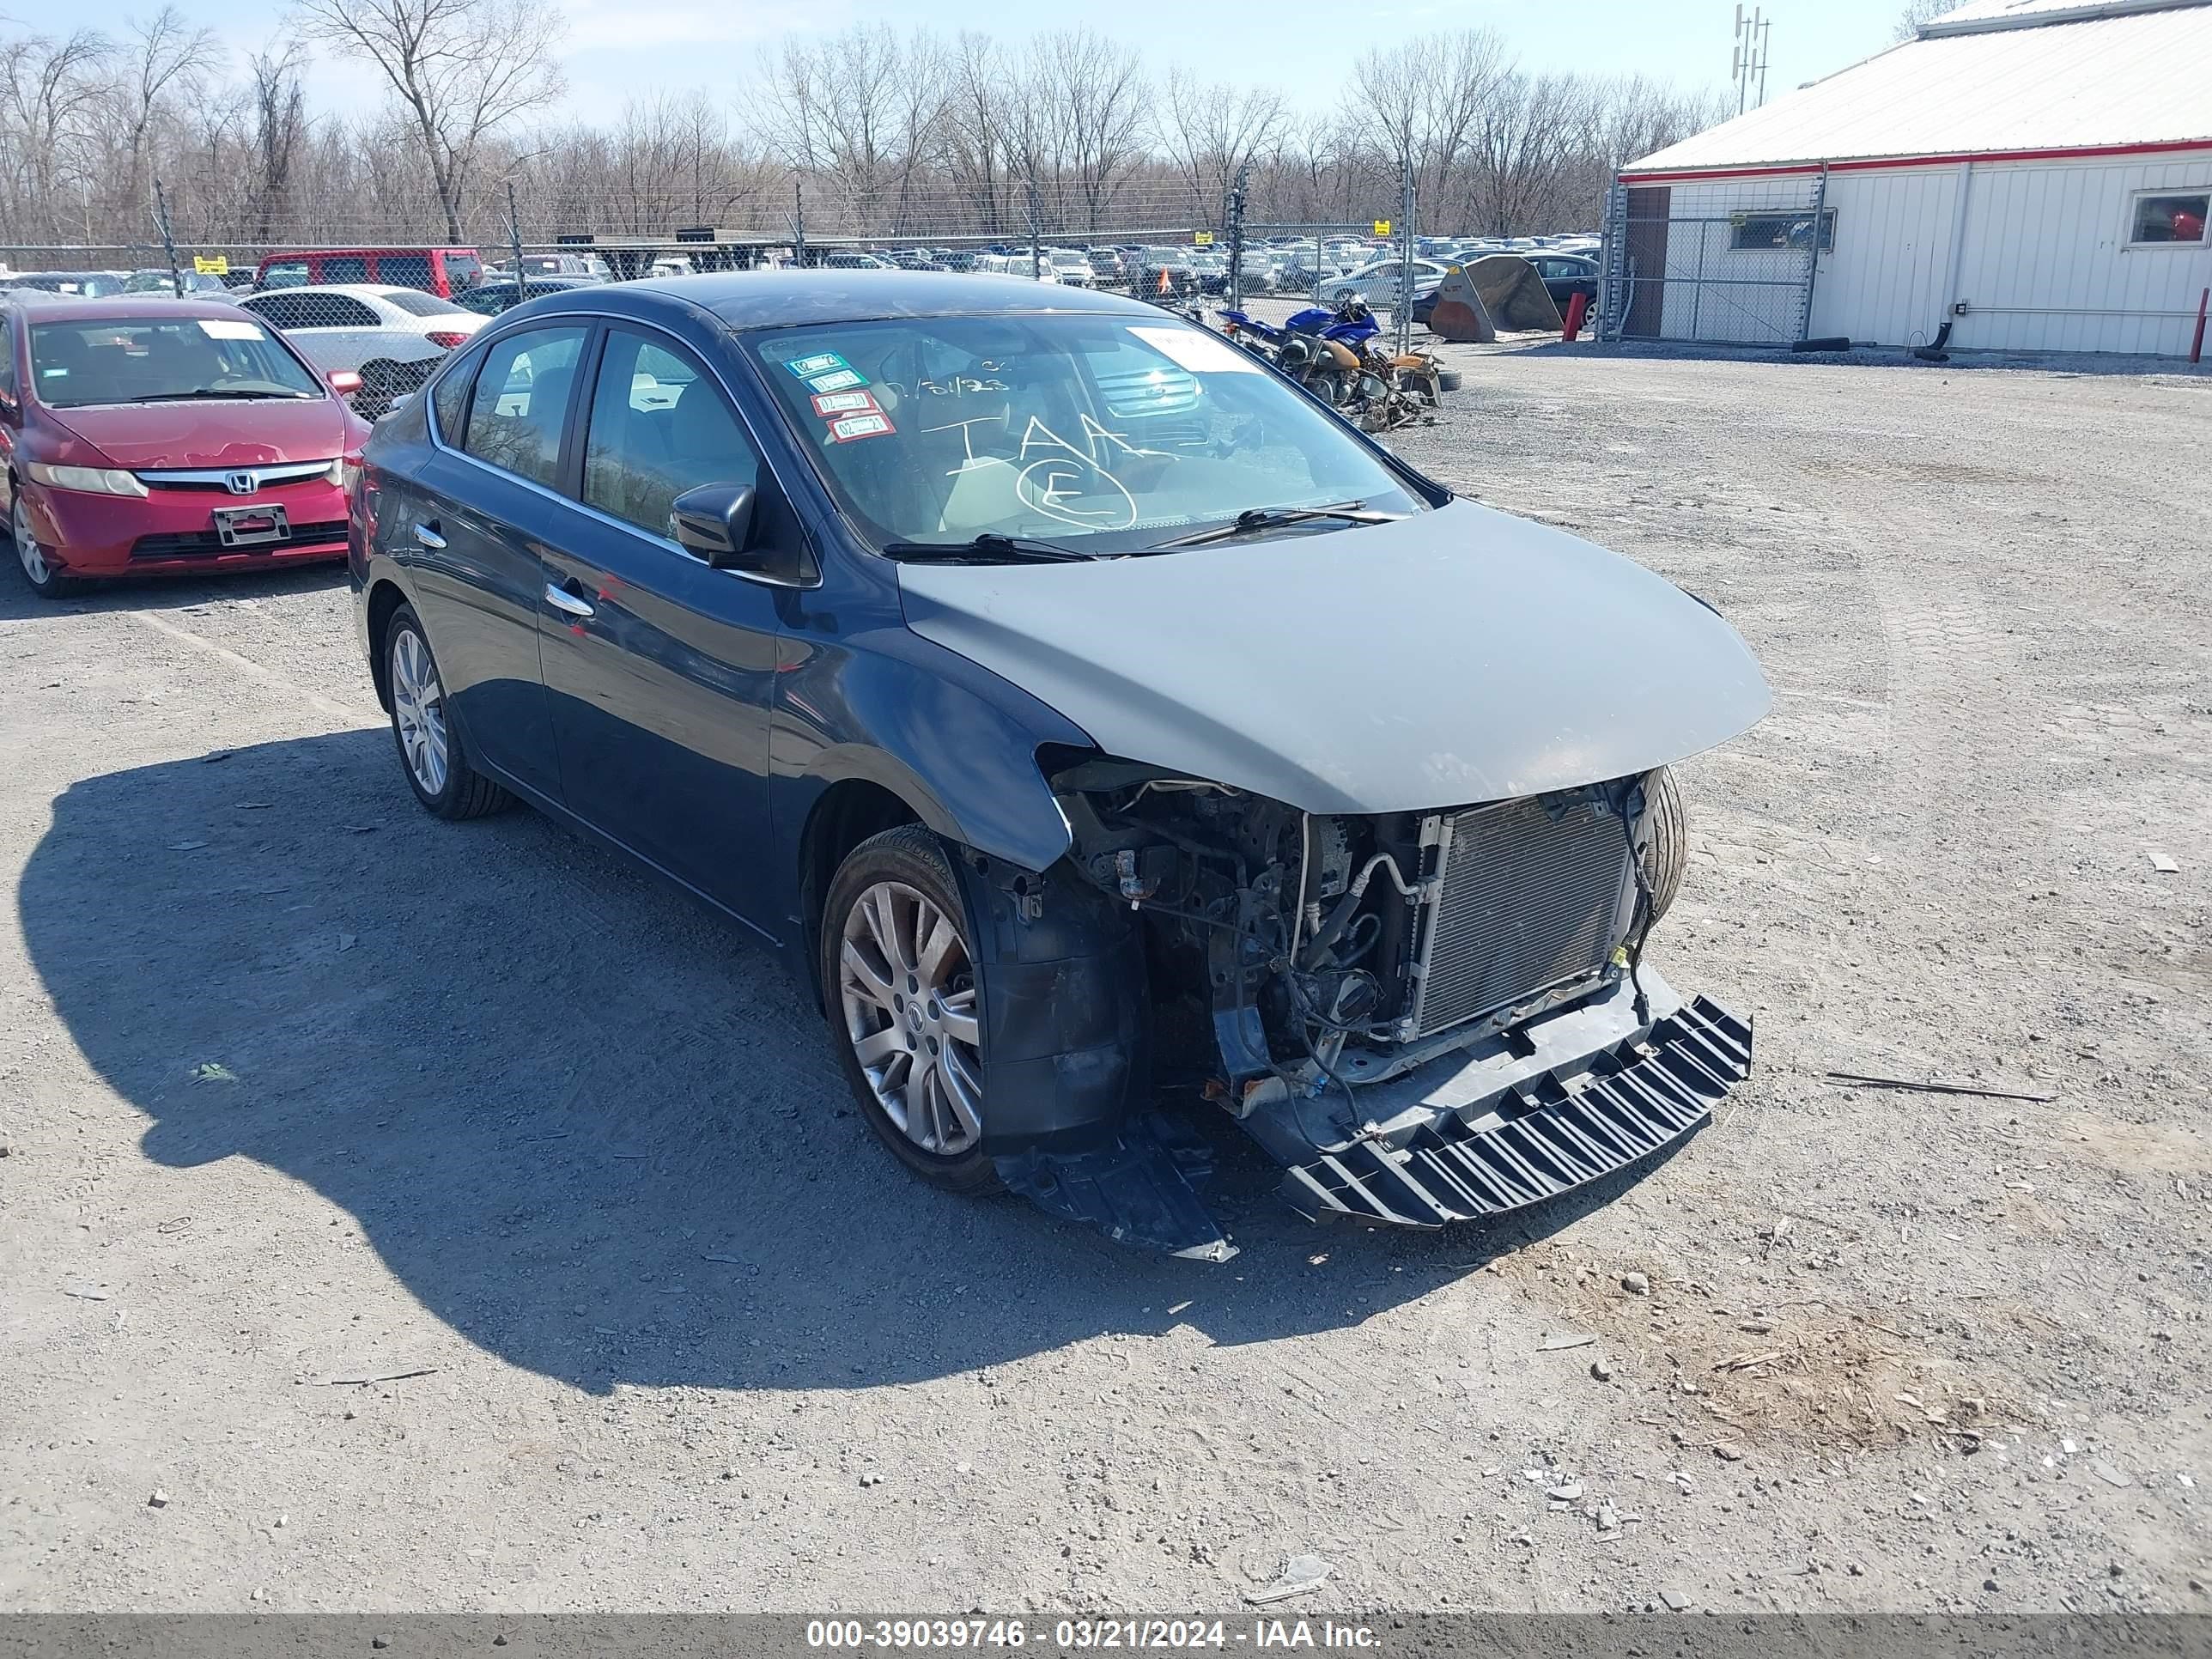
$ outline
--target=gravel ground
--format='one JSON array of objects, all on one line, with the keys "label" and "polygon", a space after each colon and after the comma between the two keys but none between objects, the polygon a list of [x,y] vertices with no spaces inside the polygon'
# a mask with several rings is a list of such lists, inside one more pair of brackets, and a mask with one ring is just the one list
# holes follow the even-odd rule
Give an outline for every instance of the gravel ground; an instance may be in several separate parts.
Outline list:
[{"label": "gravel ground", "polygon": [[[2212,606],[2203,560],[2212,385],[2199,378],[1645,356],[1579,349],[1458,353],[1468,386],[1406,449],[1472,495],[1609,543],[1712,600],[1755,645],[1778,695],[1759,729],[1684,769],[1697,844],[1690,885],[1653,950],[1670,979],[1758,1017],[1759,1072],[1705,1134],[1599,1202],[1433,1236],[1313,1231],[1276,1208],[1258,1155],[1231,1161],[1221,1203],[1244,1253],[1224,1268],[1137,1257],[1015,1202],[962,1203],[903,1179],[850,1109],[811,1012],[779,969],[673,894],[526,813],[444,826],[408,799],[330,574],[125,589],[55,608],[0,580],[0,859],[17,901],[0,930],[0,1607],[20,1609],[1221,1609],[1307,1552],[1334,1564],[1329,1584],[1291,1607],[2203,1608],[2212,1424],[2203,1370],[2212,1114],[2207,912],[2212,912]],[[2048,1101],[1857,1090],[1825,1080],[1832,1069],[1962,1082]]]}]

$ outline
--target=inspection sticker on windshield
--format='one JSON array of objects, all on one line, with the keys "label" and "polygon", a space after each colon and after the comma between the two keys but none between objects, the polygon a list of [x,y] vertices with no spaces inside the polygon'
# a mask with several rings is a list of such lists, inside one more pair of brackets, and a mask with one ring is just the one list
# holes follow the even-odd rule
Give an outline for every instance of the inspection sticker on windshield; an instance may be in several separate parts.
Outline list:
[{"label": "inspection sticker on windshield", "polygon": [[866,376],[849,368],[842,368],[830,373],[810,377],[804,383],[815,393],[828,393],[869,385]]},{"label": "inspection sticker on windshield", "polygon": [[833,370],[848,368],[847,362],[840,354],[825,352],[787,361],[787,367],[796,376],[803,380]]},{"label": "inspection sticker on windshield", "polygon": [[840,444],[866,438],[893,434],[896,429],[888,417],[878,412],[846,416],[830,422],[829,430],[833,441]]},{"label": "inspection sticker on windshield", "polygon": [[1258,364],[1249,356],[1211,332],[1184,327],[1130,326],[1127,332],[1191,372],[1260,373]]},{"label": "inspection sticker on windshield", "polygon": [[261,326],[257,323],[238,320],[202,319],[198,325],[208,337],[219,339],[259,340],[262,337]]},{"label": "inspection sticker on windshield", "polygon": [[817,394],[811,398],[812,408],[817,416],[827,417],[855,413],[882,413],[881,409],[873,394],[866,390]]}]

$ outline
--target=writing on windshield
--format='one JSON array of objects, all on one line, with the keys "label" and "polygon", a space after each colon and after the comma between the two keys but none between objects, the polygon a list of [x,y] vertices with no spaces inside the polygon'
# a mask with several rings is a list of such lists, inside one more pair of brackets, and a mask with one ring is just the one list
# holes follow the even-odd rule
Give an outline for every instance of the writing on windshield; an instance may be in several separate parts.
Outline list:
[{"label": "writing on windshield", "polygon": [[1094,554],[1149,547],[1178,529],[1231,521],[1255,506],[1382,497],[1409,507],[1385,466],[1318,410],[1218,335],[1146,313],[1052,313],[869,321],[763,335],[757,347],[775,392],[839,504],[873,542],[966,543],[981,535],[1073,540]]}]

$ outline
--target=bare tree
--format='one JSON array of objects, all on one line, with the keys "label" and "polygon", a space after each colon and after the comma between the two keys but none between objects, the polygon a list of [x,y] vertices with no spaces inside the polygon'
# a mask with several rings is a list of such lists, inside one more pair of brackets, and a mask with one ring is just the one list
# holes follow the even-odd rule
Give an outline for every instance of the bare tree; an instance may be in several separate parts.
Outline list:
[{"label": "bare tree", "polygon": [[146,200],[146,142],[173,89],[189,89],[196,81],[219,70],[224,55],[212,30],[191,25],[174,6],[165,4],[150,19],[130,21],[116,91],[123,106],[126,156],[119,195],[124,204],[135,205]]},{"label": "bare tree", "polygon": [[1442,202],[1452,172],[1459,166],[1479,125],[1509,71],[1500,36],[1484,27],[1414,38],[1393,49],[1371,51],[1358,60],[1353,72],[1353,108],[1365,138],[1400,167],[1412,168],[1421,200]]},{"label": "bare tree", "polygon": [[857,25],[838,34],[813,41],[787,38],[764,79],[760,102],[765,131],[773,149],[792,167],[819,174],[842,193],[859,224],[872,231],[887,232],[911,216],[914,185],[930,155],[946,78],[940,49],[932,37],[920,32],[904,42],[888,24]]},{"label": "bare tree", "polygon": [[1101,226],[1117,185],[1144,156],[1144,143],[1150,110],[1150,91],[1136,53],[1085,28],[1047,34],[1033,41],[1028,64],[1027,104],[1039,131],[1052,135],[1044,148],[1053,156],[1053,188],[1059,222],[1095,230]]},{"label": "bare tree", "polygon": [[960,198],[973,204],[975,226],[986,234],[998,234],[1012,223],[1016,210],[1011,191],[1011,154],[1013,145],[1006,118],[1005,88],[1012,76],[1000,48],[990,36],[963,31],[945,58],[946,86],[939,137],[939,154],[949,188]]},{"label": "bare tree", "polygon": [[297,41],[287,41],[282,51],[257,53],[249,59],[247,118],[253,167],[250,191],[252,233],[255,241],[266,242],[274,232],[276,216],[290,187],[295,160],[307,133],[301,76],[307,57],[305,47]]},{"label": "bare tree", "polygon": [[1034,180],[1048,235],[1164,234],[1170,226],[1210,223],[1241,167],[1251,167],[1251,219],[1352,221],[1396,216],[1401,161],[1416,168],[1421,231],[1527,234],[1593,226],[1606,185],[1620,167],[1718,119],[1716,95],[1637,79],[1514,73],[1492,33],[1467,30],[1376,50],[1358,63],[1343,93],[1295,106],[1275,88],[1170,74],[1152,81],[1130,51],[1086,30],[1049,30],[1024,40],[906,33],[879,25],[787,40],[768,58],[760,87],[732,108],[714,92],[672,85],[614,112],[538,128],[531,118],[552,86],[542,17],[516,0],[300,0],[301,21],[380,70],[392,97],[367,117],[318,116],[301,89],[308,30],[289,28],[262,53],[217,63],[187,14],[163,9],[118,46],[89,31],[66,37],[0,27],[0,244],[84,242],[126,256],[147,238],[143,182],[161,175],[180,237],[232,251],[284,238],[505,240],[502,181],[513,181],[523,221],[540,234],[603,230],[655,238],[699,223],[781,239],[795,170],[818,234],[945,240],[1019,235]]},{"label": "bare tree", "polygon": [[1279,94],[1268,88],[1202,83],[1177,66],[1170,70],[1159,125],[1161,140],[1198,213],[1210,223],[1241,171],[1261,154],[1281,145],[1289,125],[1289,113]]},{"label": "bare tree", "polygon": [[1517,71],[1500,78],[1484,105],[1470,143],[1475,159],[1472,189],[1462,193],[1458,216],[1462,222],[1501,236],[1512,234],[1540,216],[1545,204],[1558,198],[1586,127],[1583,114],[1594,93],[1589,82],[1567,75],[1525,76]]},{"label": "bare tree", "polygon": [[1893,39],[1899,43],[1915,39],[1921,26],[1958,8],[1962,0],[1908,0],[1893,25]]},{"label": "bare tree", "polygon": [[489,136],[516,118],[551,101],[564,85],[552,52],[560,31],[557,15],[530,0],[294,0],[304,32],[348,56],[374,64],[387,82],[429,175],[449,238],[461,240],[463,202],[476,163]]},{"label": "bare tree", "polygon": [[[63,224],[60,184],[91,137],[88,125],[108,87],[105,77],[114,50],[106,36],[88,28],[59,38],[35,34],[0,43],[0,123],[5,125],[9,217],[47,239],[58,239]],[[89,184],[80,167],[78,180]]]}]

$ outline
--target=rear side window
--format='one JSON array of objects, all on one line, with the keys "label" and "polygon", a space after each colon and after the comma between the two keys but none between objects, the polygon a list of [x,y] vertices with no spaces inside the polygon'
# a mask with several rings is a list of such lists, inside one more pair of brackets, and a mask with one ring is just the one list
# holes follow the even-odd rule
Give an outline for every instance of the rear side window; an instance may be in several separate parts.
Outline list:
[{"label": "rear side window", "polygon": [[690,361],[634,331],[610,330],[594,392],[586,436],[582,495],[586,502],[650,532],[669,537],[671,507],[678,495],[708,483],[750,484],[757,481],[759,458],[720,389]]},{"label": "rear side window", "polygon": [[495,343],[487,351],[471,393],[463,448],[481,460],[549,487],[555,483],[562,444],[564,418],[586,329],[573,326],[526,331]]},{"label": "rear side window", "polygon": [[284,297],[294,319],[289,325],[296,328],[375,328],[382,321],[371,307],[352,296],[316,292],[311,289]]},{"label": "rear side window", "polygon": [[307,296],[291,293],[283,293],[256,297],[246,302],[246,307],[258,314],[282,331],[306,325],[307,315],[302,302]]},{"label": "rear side window", "polygon": [[378,257],[378,280],[390,285],[426,290],[433,287],[430,258],[428,254],[384,254]]},{"label": "rear side window", "polygon": [[431,393],[439,437],[458,447],[465,431],[471,385],[483,356],[482,351],[474,351],[456,360],[437,382]]},{"label": "rear side window", "polygon": [[465,307],[427,293],[409,291],[383,295],[385,301],[395,307],[410,314],[422,317],[444,315],[469,314]]},{"label": "rear side window", "polygon": [[330,256],[320,260],[317,281],[325,284],[356,284],[368,281],[368,261],[366,256]]}]

